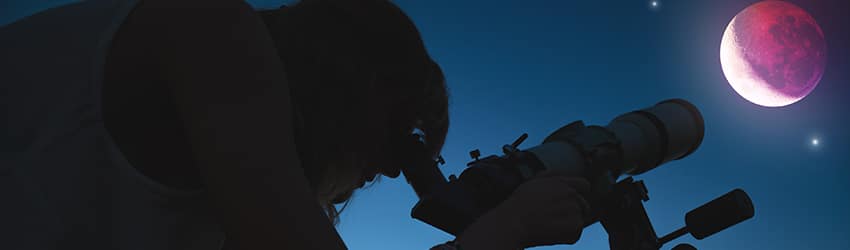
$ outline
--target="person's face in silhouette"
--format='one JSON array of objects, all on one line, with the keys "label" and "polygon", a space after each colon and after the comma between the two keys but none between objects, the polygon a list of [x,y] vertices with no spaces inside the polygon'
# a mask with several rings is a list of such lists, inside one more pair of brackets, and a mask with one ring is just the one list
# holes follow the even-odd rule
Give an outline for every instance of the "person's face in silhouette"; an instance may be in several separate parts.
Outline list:
[{"label": "person's face in silhouette", "polygon": [[326,209],[333,210],[329,204],[342,202],[348,199],[353,191],[382,174],[391,177],[398,176],[399,163],[397,142],[415,127],[421,125],[424,133],[432,135],[434,145],[429,151],[440,151],[448,125],[447,109],[448,97],[441,69],[428,55],[418,31],[410,19],[399,9],[388,1],[303,1],[289,8],[261,12],[284,65],[296,111],[300,111],[296,128],[296,142],[305,173]]}]

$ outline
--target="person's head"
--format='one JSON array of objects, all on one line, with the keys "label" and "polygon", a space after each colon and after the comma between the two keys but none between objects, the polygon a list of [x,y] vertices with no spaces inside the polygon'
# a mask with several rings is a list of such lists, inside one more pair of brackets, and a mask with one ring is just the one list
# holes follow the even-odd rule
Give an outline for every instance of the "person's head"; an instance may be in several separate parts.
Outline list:
[{"label": "person's head", "polygon": [[336,221],[337,212],[333,205],[347,201],[355,189],[381,174],[396,178],[402,161],[397,156],[407,152],[397,152],[397,144],[406,139],[415,128],[423,131],[428,142],[428,152],[435,157],[440,152],[448,129],[448,95],[442,71],[427,53],[418,31],[410,19],[395,5],[385,0],[317,0],[301,2],[291,7],[260,11],[275,43],[285,68],[296,115],[296,144],[305,173],[324,208],[332,220]]}]

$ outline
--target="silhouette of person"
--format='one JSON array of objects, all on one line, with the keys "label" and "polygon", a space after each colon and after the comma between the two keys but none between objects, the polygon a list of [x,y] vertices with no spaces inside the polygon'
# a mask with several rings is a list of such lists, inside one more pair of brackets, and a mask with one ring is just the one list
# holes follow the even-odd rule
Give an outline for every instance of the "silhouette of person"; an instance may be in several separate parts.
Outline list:
[{"label": "silhouette of person", "polygon": [[[438,156],[448,130],[448,95],[442,70],[429,56],[414,24],[396,5],[384,0],[314,0],[272,10],[256,10],[239,0],[124,0],[93,0],[51,8],[0,28],[0,100],[5,134],[0,139],[0,245],[4,249],[342,249],[346,248],[333,226],[339,215],[334,205],[346,202],[353,191],[380,175],[397,177],[403,160],[397,144],[417,128],[427,137],[429,154]],[[582,229],[580,214],[586,205],[579,194],[587,183],[552,173],[521,186],[509,199],[473,224],[458,239],[434,248],[508,249],[576,241]]]}]

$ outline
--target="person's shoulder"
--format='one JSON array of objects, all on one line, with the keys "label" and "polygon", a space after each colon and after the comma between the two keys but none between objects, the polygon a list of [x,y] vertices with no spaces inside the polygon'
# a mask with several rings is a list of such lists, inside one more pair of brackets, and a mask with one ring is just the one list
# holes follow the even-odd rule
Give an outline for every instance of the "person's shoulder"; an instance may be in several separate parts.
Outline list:
[{"label": "person's shoulder", "polygon": [[[181,45],[180,41],[187,40],[191,41],[205,39],[203,43],[190,43],[197,46],[214,46],[218,44],[240,42],[238,41],[250,42],[252,37],[245,37],[246,31],[239,34],[231,33],[235,30],[254,31],[259,29],[262,22],[256,22],[261,18],[249,4],[241,0],[148,0],[141,2],[132,15],[134,19],[140,20],[148,31],[160,33],[151,40],[159,40],[170,43],[167,46]],[[230,38],[228,39],[211,39],[209,38]],[[243,37],[234,37],[241,34]]]},{"label": "person's shoulder", "polygon": [[242,0],[180,0],[176,1],[170,0],[146,0],[140,2],[134,12],[137,15],[141,15],[159,20],[163,23],[169,23],[178,25],[185,22],[205,22],[211,25],[227,23],[232,25],[237,20],[249,20],[256,17],[256,12],[251,5]]},{"label": "person's shoulder", "polygon": [[178,1],[170,0],[145,0],[140,3],[149,7],[157,8],[176,9],[174,8],[191,9],[229,9],[234,12],[247,11],[254,11],[250,4],[243,0],[176,0]]},{"label": "person's shoulder", "polygon": [[226,68],[234,74],[248,75],[259,69],[268,70],[269,64],[261,63],[276,60],[278,55],[267,29],[260,16],[250,5],[241,0],[150,0],[141,2],[132,17],[137,21],[136,32],[145,33],[146,41],[137,41],[148,44],[153,55],[165,74],[183,75],[187,70],[192,71],[197,68],[196,72],[206,72],[214,74],[223,74],[228,72],[210,72],[214,68]]}]

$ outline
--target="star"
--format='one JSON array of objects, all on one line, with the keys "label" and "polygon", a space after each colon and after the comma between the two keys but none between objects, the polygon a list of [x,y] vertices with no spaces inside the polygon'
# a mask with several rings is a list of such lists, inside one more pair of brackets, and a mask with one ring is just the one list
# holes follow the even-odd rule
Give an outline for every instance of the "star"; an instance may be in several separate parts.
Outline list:
[{"label": "star", "polygon": [[660,7],[661,3],[657,0],[651,0],[649,3],[649,5],[650,9],[654,10],[658,10]]},{"label": "star", "polygon": [[819,139],[816,138],[811,140],[811,144],[814,146],[818,146],[820,143]]}]

